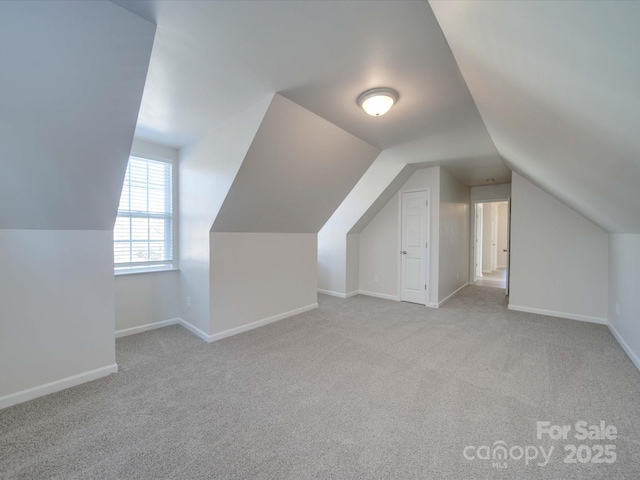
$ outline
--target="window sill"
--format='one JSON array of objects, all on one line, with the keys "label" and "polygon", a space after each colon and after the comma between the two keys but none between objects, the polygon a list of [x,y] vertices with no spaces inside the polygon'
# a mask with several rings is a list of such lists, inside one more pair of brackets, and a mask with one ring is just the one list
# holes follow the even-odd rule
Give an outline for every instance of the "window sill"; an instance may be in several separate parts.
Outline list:
[{"label": "window sill", "polygon": [[171,267],[173,268],[143,268],[126,270],[116,271],[114,273],[115,277],[139,274],[160,273],[167,272],[179,271],[179,268]]}]

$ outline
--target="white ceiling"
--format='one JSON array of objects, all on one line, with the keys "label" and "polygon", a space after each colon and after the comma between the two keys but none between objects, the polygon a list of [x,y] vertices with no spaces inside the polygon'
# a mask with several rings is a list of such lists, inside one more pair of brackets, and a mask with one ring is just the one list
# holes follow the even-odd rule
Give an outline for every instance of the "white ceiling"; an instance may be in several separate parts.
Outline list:
[{"label": "white ceiling", "polygon": [[640,233],[640,54],[640,2],[613,2],[513,1],[493,2],[463,1],[431,1],[431,6],[440,24],[497,149],[508,164],[542,188],[610,232]]},{"label": "white ceiling", "polygon": [[[467,185],[483,184],[489,176],[505,182],[510,176],[490,138],[438,24],[426,1],[390,2],[343,1],[339,2],[297,1],[250,2],[126,0],[113,0],[117,4],[158,24],[155,43],[135,136],[142,139],[179,148],[194,142],[207,131],[271,94],[277,92],[367,142],[382,149],[394,148],[406,163],[455,164]],[[376,118],[367,116],[355,103],[357,96],[367,88],[389,86],[399,90],[400,100],[387,116]]]}]

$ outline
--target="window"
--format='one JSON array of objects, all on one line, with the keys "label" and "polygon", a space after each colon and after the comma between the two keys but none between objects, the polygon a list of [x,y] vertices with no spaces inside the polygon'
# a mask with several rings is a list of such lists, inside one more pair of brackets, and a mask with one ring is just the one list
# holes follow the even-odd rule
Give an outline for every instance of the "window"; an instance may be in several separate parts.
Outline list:
[{"label": "window", "polygon": [[172,166],[171,164],[132,156],[128,162],[114,230],[114,264],[116,273],[143,271],[164,270],[173,268]]}]

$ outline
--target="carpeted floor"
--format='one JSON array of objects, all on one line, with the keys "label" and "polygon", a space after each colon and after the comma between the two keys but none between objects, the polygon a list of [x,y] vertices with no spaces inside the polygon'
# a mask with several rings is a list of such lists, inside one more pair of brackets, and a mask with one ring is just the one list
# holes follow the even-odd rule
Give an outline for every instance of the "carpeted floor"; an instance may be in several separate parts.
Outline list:
[{"label": "carpeted floor", "polygon": [[[0,411],[0,478],[121,479],[282,479],[583,478],[640,479],[640,374],[604,326],[508,311],[501,290],[484,287],[468,287],[439,310],[362,296],[344,300],[321,296],[319,309],[208,345],[178,325],[117,340],[119,374]],[[616,440],[576,440],[574,426],[577,421],[616,426]],[[566,440],[536,439],[536,421],[573,426]],[[615,445],[616,460],[612,463],[563,463],[575,444],[580,460],[611,458],[611,446],[604,457],[595,445]],[[494,446],[507,446],[507,459],[484,459]],[[533,458],[535,449],[537,460],[518,459],[522,450]],[[546,454],[554,447],[545,466],[540,446]]]}]

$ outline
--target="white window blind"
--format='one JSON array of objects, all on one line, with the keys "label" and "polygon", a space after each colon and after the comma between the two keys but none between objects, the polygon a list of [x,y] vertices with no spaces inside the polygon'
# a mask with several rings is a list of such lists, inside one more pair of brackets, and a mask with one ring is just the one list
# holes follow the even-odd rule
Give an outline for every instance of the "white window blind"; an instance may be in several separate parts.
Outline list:
[{"label": "white window blind", "polygon": [[140,269],[160,269],[171,268],[173,263],[172,194],[172,164],[135,157],[130,157],[126,171],[114,232],[114,261],[116,273]]}]

